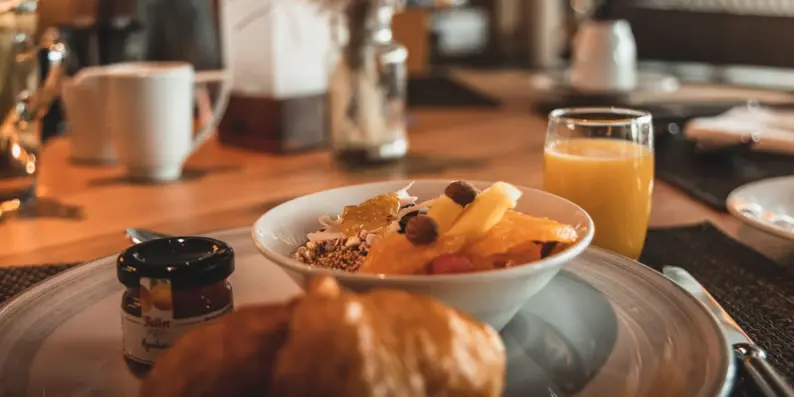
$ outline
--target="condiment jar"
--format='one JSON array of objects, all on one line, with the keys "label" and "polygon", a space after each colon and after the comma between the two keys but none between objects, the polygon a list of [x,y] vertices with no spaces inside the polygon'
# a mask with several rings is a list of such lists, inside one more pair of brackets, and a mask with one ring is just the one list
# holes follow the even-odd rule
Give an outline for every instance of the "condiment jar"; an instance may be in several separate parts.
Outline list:
[{"label": "condiment jar", "polygon": [[222,241],[201,237],[171,237],[144,242],[133,246],[120,254],[117,260],[117,277],[126,288],[121,300],[121,308],[123,343],[123,354],[131,369],[144,371],[180,337],[188,331],[234,310],[232,288],[227,279],[234,270],[234,250]]}]

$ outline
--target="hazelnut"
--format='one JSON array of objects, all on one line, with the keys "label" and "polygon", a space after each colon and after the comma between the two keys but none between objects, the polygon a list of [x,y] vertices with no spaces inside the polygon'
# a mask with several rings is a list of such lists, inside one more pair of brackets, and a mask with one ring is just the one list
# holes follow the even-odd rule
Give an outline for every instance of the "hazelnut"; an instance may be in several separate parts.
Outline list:
[{"label": "hazelnut", "polygon": [[407,239],[414,245],[419,245],[432,244],[438,237],[438,225],[430,216],[424,215],[417,215],[409,220],[406,226],[405,233]]},{"label": "hazelnut", "polygon": [[444,194],[461,206],[465,206],[473,202],[479,191],[469,183],[465,181],[458,181],[450,184],[445,188]]},{"label": "hazelnut", "polygon": [[356,247],[360,245],[361,244],[361,240],[359,237],[355,236],[347,239],[344,245],[344,246],[348,248],[352,247]]}]

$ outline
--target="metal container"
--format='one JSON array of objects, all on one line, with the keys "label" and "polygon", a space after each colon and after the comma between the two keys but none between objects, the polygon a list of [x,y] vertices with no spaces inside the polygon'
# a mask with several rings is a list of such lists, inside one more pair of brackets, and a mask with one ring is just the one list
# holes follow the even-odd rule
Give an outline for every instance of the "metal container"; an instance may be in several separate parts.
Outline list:
[{"label": "metal container", "polygon": [[408,146],[406,131],[406,119],[407,49],[392,39],[391,23],[393,14],[404,6],[404,0],[352,0],[345,9],[345,23],[340,27],[337,37],[340,42],[340,51],[332,69],[329,87],[330,128],[331,148],[335,156],[341,163],[355,165],[381,162],[399,159],[405,156]]},{"label": "metal container", "polygon": [[[33,38],[36,28],[36,0],[26,1],[0,1],[0,111],[3,119],[0,128],[0,217],[6,212],[15,210],[25,202],[34,198],[41,140],[41,122],[59,93],[61,77],[65,72],[66,47],[60,40],[58,30],[51,29],[44,33],[40,44],[35,44]],[[39,88],[39,57],[42,53],[46,55],[48,68],[43,85]]]}]

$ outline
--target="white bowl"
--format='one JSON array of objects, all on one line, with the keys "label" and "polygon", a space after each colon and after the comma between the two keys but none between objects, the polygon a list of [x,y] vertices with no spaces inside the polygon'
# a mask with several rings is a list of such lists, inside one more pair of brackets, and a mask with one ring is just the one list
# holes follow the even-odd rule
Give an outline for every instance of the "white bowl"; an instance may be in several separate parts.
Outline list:
[{"label": "white bowl", "polygon": [[[336,216],[347,205],[354,205],[379,194],[398,191],[412,182],[404,180],[382,182],[343,187],[307,195],[284,203],[270,210],[255,222],[252,233],[257,247],[267,258],[274,262],[302,287],[307,279],[319,274],[332,274],[344,287],[360,292],[375,288],[392,288],[427,294],[501,330],[530,298],[548,284],[564,265],[582,253],[590,244],[594,234],[594,227],[590,216],[578,206],[560,197],[535,189],[518,187],[523,193],[515,210],[535,216],[545,217],[576,226],[580,233],[580,240],[564,251],[531,264],[484,272],[444,275],[388,275],[352,273],[308,266],[291,258],[291,254],[306,241],[306,234],[319,230],[318,217],[322,215]],[[437,197],[452,180],[417,180],[408,192],[422,201]],[[482,190],[492,184],[488,182],[471,182]]]}]

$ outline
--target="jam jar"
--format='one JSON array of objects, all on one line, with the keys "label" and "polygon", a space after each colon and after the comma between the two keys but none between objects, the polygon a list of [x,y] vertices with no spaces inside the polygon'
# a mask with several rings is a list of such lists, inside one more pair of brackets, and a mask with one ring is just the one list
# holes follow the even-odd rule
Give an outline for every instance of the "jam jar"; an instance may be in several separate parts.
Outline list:
[{"label": "jam jar", "polygon": [[117,278],[127,288],[122,296],[121,307],[123,355],[133,372],[145,372],[178,338],[189,330],[208,322],[233,310],[233,294],[231,286],[227,279],[234,270],[234,250],[224,242],[214,239],[202,237],[170,237],[145,242],[132,246],[120,254],[117,260]]}]

